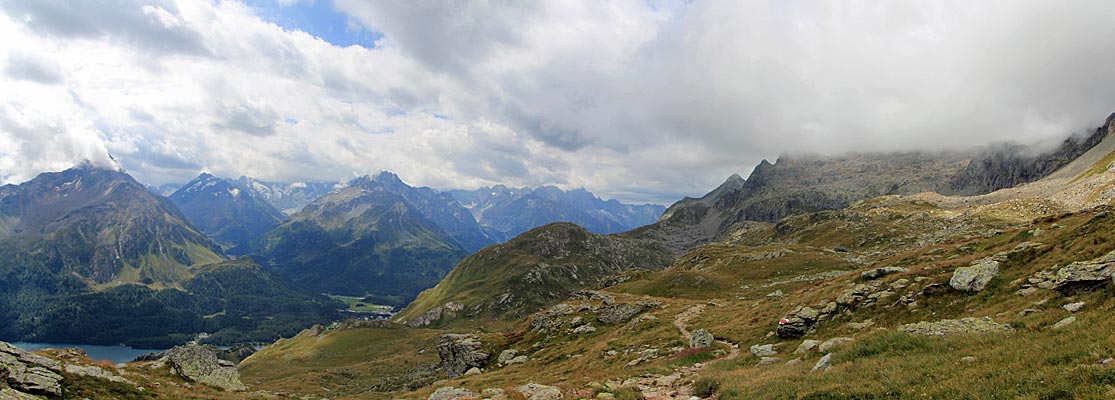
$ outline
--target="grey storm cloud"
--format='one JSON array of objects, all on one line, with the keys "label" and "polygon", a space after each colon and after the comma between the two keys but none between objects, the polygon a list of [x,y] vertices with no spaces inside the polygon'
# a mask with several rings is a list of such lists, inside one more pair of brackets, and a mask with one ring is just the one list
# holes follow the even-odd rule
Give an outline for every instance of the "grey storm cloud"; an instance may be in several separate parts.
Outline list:
[{"label": "grey storm cloud", "polygon": [[[188,179],[190,165],[273,180],[341,179],[389,168],[415,184],[460,189],[503,182],[518,187],[560,183],[586,188],[606,198],[668,203],[684,196],[701,196],[734,172],[745,176],[757,162],[784,154],[966,149],[998,142],[1048,142],[1099,125],[1115,107],[1115,52],[1109,51],[1115,32],[1115,8],[1106,1],[1081,0],[1069,5],[1033,0],[901,2],[891,1],[824,2],[784,0],[637,0],[526,2],[516,1],[334,0],[332,5],[365,29],[383,34],[375,49],[333,46],[299,31],[266,23],[240,2],[0,0],[0,31],[21,37],[21,49],[0,52],[6,62],[0,84],[26,91],[27,81],[52,83],[26,97],[0,91],[0,102],[22,126],[70,126],[91,118],[99,129],[70,129],[111,150],[136,174],[153,180]],[[0,154],[0,168],[25,165]],[[51,62],[25,58],[49,49]],[[103,39],[92,50],[75,38]],[[114,65],[90,56],[110,51]],[[167,144],[152,155],[145,142]],[[35,140],[21,134],[14,141],[23,146]],[[152,59],[162,68],[142,67]]]}]

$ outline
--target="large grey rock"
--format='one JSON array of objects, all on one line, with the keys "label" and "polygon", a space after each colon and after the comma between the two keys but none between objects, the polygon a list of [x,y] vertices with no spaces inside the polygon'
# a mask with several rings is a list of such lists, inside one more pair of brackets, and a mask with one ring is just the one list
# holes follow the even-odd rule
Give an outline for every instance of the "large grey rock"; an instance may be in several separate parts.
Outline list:
[{"label": "large grey rock", "polygon": [[529,400],[555,400],[562,399],[562,393],[560,389],[556,387],[543,385],[532,382],[516,388],[516,390]]},{"label": "large grey rock", "polygon": [[1006,324],[1000,324],[996,323],[988,317],[982,318],[966,318],[958,320],[942,320],[934,322],[921,322],[899,326],[898,330],[905,333],[923,336],[941,336],[961,334],[973,334],[996,333],[1012,332],[1013,328]]},{"label": "large grey rock", "polygon": [[470,369],[476,367],[484,367],[488,362],[490,354],[482,351],[483,343],[473,335],[447,334],[440,338],[438,348],[442,368],[447,372],[450,378],[460,377]]},{"label": "large grey rock", "polygon": [[713,335],[704,329],[698,329],[690,335],[689,343],[691,348],[706,347],[712,346],[714,339]]},{"label": "large grey rock", "polygon": [[240,391],[248,389],[241,382],[237,369],[233,366],[222,365],[220,361],[211,350],[201,346],[193,345],[186,345],[173,348],[165,352],[167,362],[177,374],[190,381],[206,384],[230,391]]},{"label": "large grey rock", "polygon": [[986,259],[978,261],[967,267],[960,267],[955,270],[949,284],[953,289],[970,292],[977,292],[983,290],[986,286],[999,272],[1000,263],[994,260]]}]

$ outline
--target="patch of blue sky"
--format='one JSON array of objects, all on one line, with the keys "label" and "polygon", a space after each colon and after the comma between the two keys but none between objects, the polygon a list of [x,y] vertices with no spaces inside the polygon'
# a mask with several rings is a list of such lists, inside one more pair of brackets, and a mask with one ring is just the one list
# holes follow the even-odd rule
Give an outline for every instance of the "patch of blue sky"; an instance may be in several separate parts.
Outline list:
[{"label": "patch of blue sky", "polygon": [[242,0],[253,9],[260,18],[278,25],[288,30],[299,30],[320,38],[334,45],[342,47],[357,45],[367,48],[375,48],[375,42],[384,36],[379,32],[368,30],[345,14],[335,9],[332,0],[310,0],[292,1],[270,0]]}]

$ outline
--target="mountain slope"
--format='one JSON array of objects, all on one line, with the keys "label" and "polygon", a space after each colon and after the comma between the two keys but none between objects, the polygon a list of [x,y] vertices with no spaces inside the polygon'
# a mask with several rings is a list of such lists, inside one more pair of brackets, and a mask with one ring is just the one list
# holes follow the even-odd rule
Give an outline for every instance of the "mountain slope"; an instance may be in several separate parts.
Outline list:
[{"label": "mountain slope", "polygon": [[487,236],[468,210],[463,207],[449,194],[439,192],[427,187],[413,187],[405,183],[394,173],[383,171],[373,176],[366,176],[350,181],[349,186],[357,186],[370,191],[382,191],[400,196],[418,212],[424,217],[435,224],[446,233],[465,250],[473,252],[495,242]]},{"label": "mountain slope", "polygon": [[533,228],[555,222],[570,222],[581,226],[595,233],[605,234],[621,232],[652,223],[666,208],[654,204],[634,205],[621,203],[615,200],[603,201],[584,189],[565,191],[553,186],[543,186],[535,189],[523,188],[508,188],[502,185],[469,190],[454,190],[448,192],[470,210],[489,235],[502,242]]},{"label": "mountain slope", "polygon": [[123,172],[86,166],[82,166],[57,173],[46,173],[18,186],[10,185],[0,188],[0,246],[26,253],[41,260],[53,273],[74,274],[94,284],[138,283],[171,286],[190,276],[189,266],[221,260],[220,251],[210,240],[192,226],[173,204],[165,199],[151,194],[140,184]]},{"label": "mountain slope", "polygon": [[462,261],[435,287],[422,293],[410,306],[399,315],[400,320],[409,320],[412,325],[426,325],[439,319],[424,315],[451,302],[462,303],[464,313],[471,318],[483,316],[504,319],[515,319],[562,300],[577,290],[600,287],[606,279],[630,270],[643,269],[651,270],[661,268],[673,260],[668,251],[648,242],[611,235],[597,235],[571,223],[554,223],[527,232],[506,243],[485,248]]},{"label": "mountain slope", "polygon": [[967,166],[950,180],[949,185],[942,193],[968,196],[989,193],[999,189],[1014,187],[1020,184],[1036,181],[1047,176],[1077,159],[1101,142],[1115,127],[1115,113],[1107,118],[1104,125],[1085,135],[1071,135],[1054,148],[1043,151],[1027,146],[1012,144],[1004,144],[992,146],[976,155]]},{"label": "mountain slope", "polygon": [[262,241],[261,253],[268,261],[270,267],[300,286],[319,292],[360,296],[368,294],[386,297],[377,301],[403,305],[420,291],[436,284],[456,262],[468,254],[458,243],[436,224],[425,217],[403,197],[371,185],[355,184],[318,199],[267,234]]},{"label": "mountain slope", "polygon": [[184,216],[204,233],[228,249],[245,249],[252,241],[280,223],[286,216],[266,202],[258,198],[250,191],[243,190],[223,179],[215,177],[207,173],[203,173],[168,197],[181,211]]}]

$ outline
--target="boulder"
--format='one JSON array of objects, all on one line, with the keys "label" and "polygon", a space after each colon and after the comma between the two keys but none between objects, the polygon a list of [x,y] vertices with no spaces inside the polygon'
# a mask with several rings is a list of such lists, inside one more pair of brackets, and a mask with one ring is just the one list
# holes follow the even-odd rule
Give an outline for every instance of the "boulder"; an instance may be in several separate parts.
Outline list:
[{"label": "boulder", "polygon": [[907,268],[889,266],[887,267],[877,268],[862,272],[860,276],[861,280],[873,280],[878,279],[885,276],[897,273],[909,271]]},{"label": "boulder", "polygon": [[501,352],[497,358],[497,362],[502,365],[506,364],[517,356],[518,351],[514,349],[508,349]]},{"label": "boulder", "polygon": [[807,339],[802,342],[792,354],[804,354],[818,347],[822,342],[815,340],[809,340]]},{"label": "boulder", "polygon": [[1073,303],[1066,304],[1062,307],[1067,311],[1074,313],[1078,311],[1083,308],[1086,304],[1083,302],[1075,302]]},{"label": "boulder", "polygon": [[698,329],[692,333],[689,340],[691,348],[705,347],[709,347],[713,344],[714,340],[713,335],[704,329]]},{"label": "boulder", "polygon": [[479,367],[474,367],[469,369],[469,370],[465,372],[464,376],[470,376],[479,375],[483,372],[482,371]]},{"label": "boulder", "polygon": [[1070,316],[1059,321],[1052,326],[1052,329],[1058,330],[1066,327],[1070,325],[1076,321],[1076,317]]},{"label": "boulder", "polygon": [[780,322],[777,330],[777,334],[780,338],[787,339],[797,339],[812,331],[819,320],[820,314],[818,311],[812,308],[799,306]]},{"label": "boulder", "polygon": [[833,349],[842,345],[848,343],[855,341],[855,339],[846,337],[838,337],[836,338],[832,338],[822,343],[818,346],[818,351],[821,353],[830,353],[832,349]]},{"label": "boulder", "polygon": [[464,388],[447,387],[443,387],[438,389],[428,397],[428,400],[473,400],[481,398],[476,393]]},{"label": "boulder", "polygon": [[508,365],[520,364],[528,362],[529,360],[528,356],[524,355],[520,355],[520,356],[515,357],[510,360],[505,364]]},{"label": "boulder", "polygon": [[996,323],[988,317],[982,318],[965,318],[958,320],[942,320],[934,322],[928,322],[924,321],[916,323],[898,326],[898,331],[910,334],[924,336],[943,336],[961,334],[975,334],[1012,332],[1013,328],[1006,324],[1000,324]]},{"label": "boulder", "polygon": [[831,360],[832,354],[827,354],[821,358],[814,366],[811,370],[811,372],[827,370],[831,365]]},{"label": "boulder", "polygon": [[483,343],[473,335],[451,334],[442,335],[437,348],[441,361],[441,365],[451,379],[461,376],[471,368],[486,366],[491,354],[482,351]]},{"label": "boulder", "polygon": [[602,307],[598,318],[601,323],[606,324],[617,324],[624,323],[630,320],[635,316],[643,311],[645,307],[642,305],[627,303],[614,303]]},{"label": "boulder", "polygon": [[777,351],[774,350],[773,344],[766,344],[764,345],[752,345],[750,348],[750,353],[756,357],[760,357],[771,356],[777,354]]},{"label": "boulder", "polygon": [[238,391],[247,390],[246,386],[241,383],[238,371],[234,366],[224,366],[220,364],[219,360],[211,350],[201,346],[193,345],[186,345],[173,348],[165,352],[167,362],[175,372],[186,380],[211,385],[229,391]]},{"label": "boulder", "polygon": [[1000,265],[999,261],[985,259],[973,263],[968,267],[960,267],[955,270],[949,283],[951,287],[957,290],[971,292],[978,292],[984,289],[991,279],[998,275]]},{"label": "boulder", "polygon": [[556,387],[543,385],[532,382],[516,388],[516,390],[524,396],[528,400],[555,400],[562,399],[562,393],[560,389]]}]

